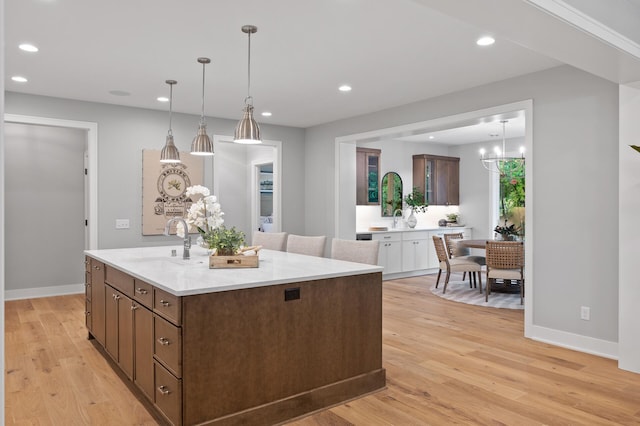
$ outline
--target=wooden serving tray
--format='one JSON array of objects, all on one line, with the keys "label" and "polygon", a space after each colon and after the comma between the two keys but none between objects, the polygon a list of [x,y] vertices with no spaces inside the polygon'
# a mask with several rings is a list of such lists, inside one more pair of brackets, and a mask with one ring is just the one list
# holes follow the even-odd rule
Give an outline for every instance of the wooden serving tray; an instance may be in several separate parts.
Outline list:
[{"label": "wooden serving tray", "polygon": [[241,255],[224,256],[209,255],[209,269],[228,268],[257,268],[259,265],[259,255]]}]

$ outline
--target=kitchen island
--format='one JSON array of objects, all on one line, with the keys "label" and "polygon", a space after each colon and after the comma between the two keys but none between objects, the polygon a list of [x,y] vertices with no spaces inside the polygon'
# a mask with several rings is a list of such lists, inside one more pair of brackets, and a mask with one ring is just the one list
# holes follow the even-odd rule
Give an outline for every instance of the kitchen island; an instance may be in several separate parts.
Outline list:
[{"label": "kitchen island", "polygon": [[182,247],[157,247],[87,251],[87,327],[90,335],[132,383],[138,392],[167,423],[180,425],[205,424],[276,424],[384,388],[386,371],[382,368],[381,267],[266,250],[260,251],[260,268],[232,269],[210,269],[205,251],[194,247],[190,261],[170,256],[172,248],[181,253]]}]

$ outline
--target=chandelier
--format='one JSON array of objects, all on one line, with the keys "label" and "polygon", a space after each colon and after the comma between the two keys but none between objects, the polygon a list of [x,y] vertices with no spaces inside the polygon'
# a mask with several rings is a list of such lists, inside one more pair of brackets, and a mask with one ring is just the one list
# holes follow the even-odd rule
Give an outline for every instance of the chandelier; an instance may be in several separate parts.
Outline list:
[{"label": "chandelier", "polygon": [[520,157],[507,156],[506,151],[506,124],[509,120],[501,120],[503,133],[502,134],[502,147],[495,146],[493,153],[487,153],[484,148],[480,149],[480,160],[485,169],[491,172],[500,174],[501,175],[512,175],[516,173],[520,173],[524,171],[525,158],[524,153],[524,147],[520,148]]}]

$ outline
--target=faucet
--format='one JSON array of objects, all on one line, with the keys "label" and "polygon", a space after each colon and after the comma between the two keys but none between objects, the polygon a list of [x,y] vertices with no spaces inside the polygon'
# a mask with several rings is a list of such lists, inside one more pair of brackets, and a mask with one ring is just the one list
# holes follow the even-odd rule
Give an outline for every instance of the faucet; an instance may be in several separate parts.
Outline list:
[{"label": "faucet", "polygon": [[398,218],[397,213],[400,212],[400,218],[402,218],[403,213],[402,209],[396,209],[393,214],[393,228],[396,228],[398,223]]},{"label": "faucet", "polygon": [[185,231],[185,235],[183,243],[183,260],[189,260],[190,258],[191,237],[188,233],[188,226],[184,218],[180,217],[175,217],[168,220],[165,227],[164,235],[169,235],[170,228],[171,224],[175,221],[181,221]]}]

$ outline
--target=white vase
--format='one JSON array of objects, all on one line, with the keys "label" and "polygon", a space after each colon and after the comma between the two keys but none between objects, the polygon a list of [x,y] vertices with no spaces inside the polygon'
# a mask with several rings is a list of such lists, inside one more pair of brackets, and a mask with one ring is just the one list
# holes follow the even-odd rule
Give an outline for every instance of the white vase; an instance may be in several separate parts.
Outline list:
[{"label": "white vase", "polygon": [[417,224],[417,218],[415,217],[413,209],[411,209],[411,212],[409,216],[406,221],[408,226],[411,228],[415,228],[415,227]]}]

